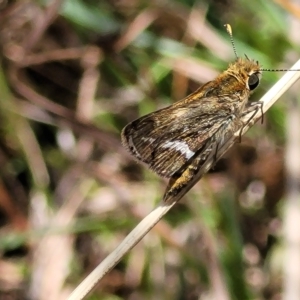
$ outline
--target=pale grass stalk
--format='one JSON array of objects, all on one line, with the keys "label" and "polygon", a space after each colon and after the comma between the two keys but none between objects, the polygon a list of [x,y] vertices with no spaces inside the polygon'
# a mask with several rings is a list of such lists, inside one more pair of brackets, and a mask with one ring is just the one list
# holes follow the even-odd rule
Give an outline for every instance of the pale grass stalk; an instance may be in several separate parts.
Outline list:
[{"label": "pale grass stalk", "polygon": [[[107,273],[111,271],[116,264],[153,228],[163,217],[181,198],[185,194],[180,194],[172,199],[169,199],[168,204],[162,203],[146,216],[128,235],[114,251],[95,268],[73,292],[67,300],[81,300],[88,294]],[[282,94],[288,90],[295,81],[299,79],[300,75],[300,72],[288,72],[259,100],[264,103],[263,112],[264,113],[279,99]],[[239,135],[239,129],[232,137],[228,139],[224,145],[218,150],[218,155],[217,159],[221,158],[233,144]],[[205,173],[210,169],[213,163],[213,154],[207,161],[201,172],[193,182],[192,187],[201,177]],[[261,111],[259,111],[248,125],[243,129],[243,134],[257,121],[261,118]],[[300,60],[291,68],[294,69],[300,69]],[[250,118],[251,114],[244,118],[245,123]],[[187,189],[185,193],[189,190]]]}]

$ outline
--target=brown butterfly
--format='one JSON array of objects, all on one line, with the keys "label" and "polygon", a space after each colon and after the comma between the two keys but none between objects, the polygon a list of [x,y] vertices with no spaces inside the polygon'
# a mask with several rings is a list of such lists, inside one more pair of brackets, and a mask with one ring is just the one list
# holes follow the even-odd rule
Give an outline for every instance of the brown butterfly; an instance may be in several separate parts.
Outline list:
[{"label": "brown butterfly", "polygon": [[164,196],[164,200],[177,195],[190,186],[197,173],[199,173],[209,156],[213,153],[216,158],[218,150],[231,135],[244,125],[241,120],[243,116],[253,111],[253,116],[263,107],[261,102],[248,102],[251,93],[259,84],[261,76],[263,70],[257,61],[237,57],[232,37],[230,25],[225,25],[230,36],[237,59],[234,63],[230,64],[227,70],[211,81],[206,83],[197,90],[185,98],[169,106],[146,115],[128,124],[122,131],[122,143],[137,160],[142,162],[159,175],[170,179],[169,185]]}]

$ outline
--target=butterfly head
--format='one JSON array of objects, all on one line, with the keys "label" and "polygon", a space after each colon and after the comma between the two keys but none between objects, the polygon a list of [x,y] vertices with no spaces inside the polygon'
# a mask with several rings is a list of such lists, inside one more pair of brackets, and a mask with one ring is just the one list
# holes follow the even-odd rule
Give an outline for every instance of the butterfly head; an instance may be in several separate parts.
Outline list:
[{"label": "butterfly head", "polygon": [[246,59],[241,58],[237,58],[235,62],[231,64],[226,72],[228,74],[236,78],[241,83],[246,85],[246,89],[250,91],[252,91],[257,88],[258,84],[259,85],[262,74],[262,71],[258,61],[250,60],[246,55]]}]

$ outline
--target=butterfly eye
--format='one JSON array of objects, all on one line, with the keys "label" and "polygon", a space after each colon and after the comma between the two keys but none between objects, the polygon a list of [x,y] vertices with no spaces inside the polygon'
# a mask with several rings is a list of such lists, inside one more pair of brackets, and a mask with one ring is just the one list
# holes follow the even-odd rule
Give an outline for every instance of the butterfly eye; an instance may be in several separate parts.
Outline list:
[{"label": "butterfly eye", "polygon": [[260,79],[258,75],[255,73],[254,73],[250,75],[248,81],[248,85],[250,90],[254,90],[259,84]]}]

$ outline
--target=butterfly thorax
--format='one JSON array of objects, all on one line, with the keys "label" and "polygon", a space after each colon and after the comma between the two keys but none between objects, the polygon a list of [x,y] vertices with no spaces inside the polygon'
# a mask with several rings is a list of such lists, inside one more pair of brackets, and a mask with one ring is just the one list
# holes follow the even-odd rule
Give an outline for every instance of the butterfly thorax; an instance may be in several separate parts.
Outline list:
[{"label": "butterfly thorax", "polygon": [[[240,58],[238,58],[235,62],[229,65],[228,69],[221,74],[214,80],[207,83],[198,89],[198,96],[203,97],[217,97],[221,101],[226,101],[230,105],[234,103],[234,105],[238,110],[242,110],[245,106],[252,91],[256,86],[253,88],[249,87],[249,80],[253,74],[257,75],[258,79],[260,79],[261,75],[260,67],[258,62]],[[234,95],[236,97],[231,97]]]}]

